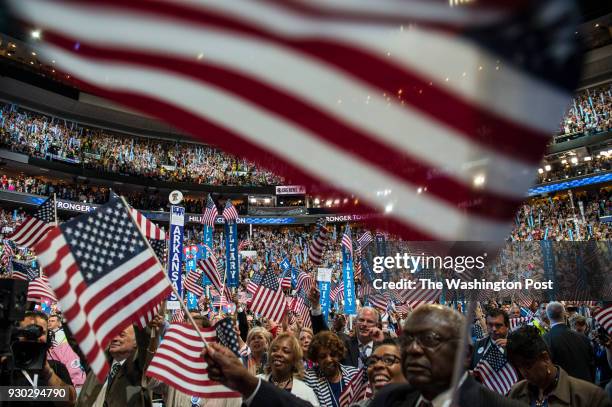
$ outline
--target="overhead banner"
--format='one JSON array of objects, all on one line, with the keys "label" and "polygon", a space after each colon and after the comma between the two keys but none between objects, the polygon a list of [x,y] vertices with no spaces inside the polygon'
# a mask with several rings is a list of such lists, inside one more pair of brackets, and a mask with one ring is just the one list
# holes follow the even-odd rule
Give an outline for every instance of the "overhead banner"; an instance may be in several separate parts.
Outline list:
[{"label": "overhead banner", "polygon": [[330,304],[330,295],[331,281],[332,269],[328,268],[318,268],[317,276],[317,280],[319,284],[320,298],[320,302],[323,315],[326,322],[329,314]]},{"label": "overhead banner", "polygon": [[353,260],[345,246],[342,246],[342,256],[343,260],[342,265],[343,269],[344,293],[344,313],[348,315],[356,315],[356,304],[354,280]]},{"label": "overhead banner", "polygon": [[[168,276],[170,281],[175,288],[180,297],[182,294],[181,276],[183,249],[183,234],[185,215],[185,207],[172,205],[170,215],[170,237],[168,259]],[[167,309],[179,309],[181,298],[177,298],[172,292],[168,298],[167,305]]]},{"label": "overhead banner", "polygon": [[239,275],[240,271],[239,266],[238,239],[237,226],[236,222],[231,224],[225,224],[226,259],[226,286],[231,287],[238,287],[239,283]]},{"label": "overhead banner", "polygon": [[289,186],[276,186],[276,195],[301,195],[306,193],[306,189],[304,186],[296,185],[293,185]]}]

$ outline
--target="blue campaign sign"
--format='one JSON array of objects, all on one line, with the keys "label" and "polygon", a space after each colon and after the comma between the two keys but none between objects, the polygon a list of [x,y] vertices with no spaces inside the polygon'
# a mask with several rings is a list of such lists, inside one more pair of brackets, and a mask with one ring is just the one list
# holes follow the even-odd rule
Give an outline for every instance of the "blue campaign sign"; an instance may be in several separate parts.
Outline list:
[{"label": "blue campaign sign", "polygon": [[322,309],[322,313],[326,322],[328,319],[329,312],[330,306],[330,292],[331,282],[327,281],[319,281],[320,298],[320,302]]},{"label": "blue campaign sign", "polygon": [[225,225],[226,249],[226,285],[229,287],[238,287],[239,281],[239,272],[240,274],[239,264],[238,241],[237,224],[235,223]]},{"label": "blue campaign sign", "polygon": [[350,315],[356,315],[356,306],[355,289],[354,280],[353,261],[349,253],[343,245],[342,249],[343,265],[344,297],[344,310],[345,314]]},{"label": "blue campaign sign", "polygon": [[283,272],[283,274],[287,274],[285,273],[290,269],[291,265],[289,259],[285,257],[279,264],[280,267]]},{"label": "blue campaign sign", "polygon": [[292,288],[296,288],[297,284],[299,269],[295,267],[291,267],[291,280]]},{"label": "blue campaign sign", "polygon": [[[168,276],[180,297],[182,293],[181,274],[182,270],[183,242],[183,233],[185,214],[185,210],[183,207],[171,205],[170,228],[170,235],[168,261]],[[177,309],[181,306],[177,303],[182,299],[176,297],[172,292],[168,298],[168,309]]]}]

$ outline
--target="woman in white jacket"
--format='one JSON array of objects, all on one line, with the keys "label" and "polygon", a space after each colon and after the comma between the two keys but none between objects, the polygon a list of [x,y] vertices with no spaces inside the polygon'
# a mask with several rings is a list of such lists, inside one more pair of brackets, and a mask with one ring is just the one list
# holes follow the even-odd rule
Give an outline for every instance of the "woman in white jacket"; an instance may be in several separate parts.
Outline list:
[{"label": "woman in white jacket", "polygon": [[318,400],[313,391],[306,383],[300,380],[303,376],[302,350],[299,343],[295,337],[288,333],[284,333],[277,336],[272,342],[269,347],[268,354],[268,364],[266,368],[266,373],[258,376],[281,389],[288,391],[297,397],[309,402],[315,407],[319,406]]}]

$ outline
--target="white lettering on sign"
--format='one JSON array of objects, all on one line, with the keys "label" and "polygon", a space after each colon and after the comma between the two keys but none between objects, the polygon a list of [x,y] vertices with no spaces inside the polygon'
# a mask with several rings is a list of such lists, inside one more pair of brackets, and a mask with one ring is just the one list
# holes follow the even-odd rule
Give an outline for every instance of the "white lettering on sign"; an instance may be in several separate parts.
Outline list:
[{"label": "white lettering on sign", "polygon": [[96,207],[87,204],[83,204],[71,202],[62,201],[58,201],[57,200],[56,205],[58,209],[74,211],[83,212],[89,212],[96,209]]},{"label": "white lettering on sign", "polygon": [[292,185],[290,186],[276,186],[276,195],[298,195],[305,194],[307,189],[303,186],[297,185]]}]

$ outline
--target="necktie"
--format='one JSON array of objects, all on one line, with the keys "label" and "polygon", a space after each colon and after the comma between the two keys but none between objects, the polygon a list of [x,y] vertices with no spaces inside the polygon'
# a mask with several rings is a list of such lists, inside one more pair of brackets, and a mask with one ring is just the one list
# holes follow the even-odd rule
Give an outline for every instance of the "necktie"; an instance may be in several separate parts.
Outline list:
[{"label": "necktie", "polygon": [[107,389],[109,389],[110,388],[114,378],[121,368],[122,365],[120,363],[116,362],[111,366],[111,369],[108,376],[108,380]]}]

